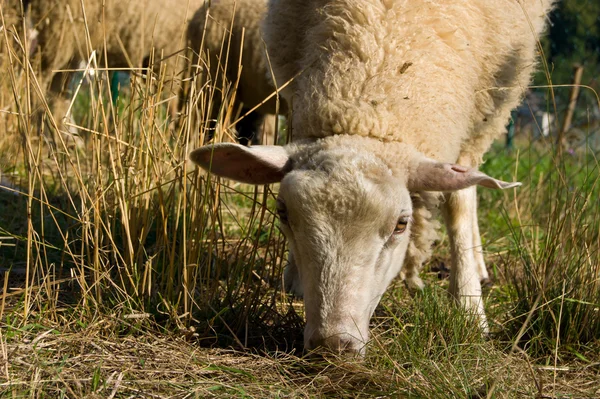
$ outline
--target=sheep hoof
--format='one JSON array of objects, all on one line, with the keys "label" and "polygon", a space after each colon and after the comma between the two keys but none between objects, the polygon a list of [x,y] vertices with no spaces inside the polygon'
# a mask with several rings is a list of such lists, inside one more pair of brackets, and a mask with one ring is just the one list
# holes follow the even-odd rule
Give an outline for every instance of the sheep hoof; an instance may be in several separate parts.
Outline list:
[{"label": "sheep hoof", "polygon": [[415,275],[404,279],[404,283],[408,290],[411,296],[415,297],[414,296],[419,293],[422,292],[425,287],[424,283],[420,277]]}]

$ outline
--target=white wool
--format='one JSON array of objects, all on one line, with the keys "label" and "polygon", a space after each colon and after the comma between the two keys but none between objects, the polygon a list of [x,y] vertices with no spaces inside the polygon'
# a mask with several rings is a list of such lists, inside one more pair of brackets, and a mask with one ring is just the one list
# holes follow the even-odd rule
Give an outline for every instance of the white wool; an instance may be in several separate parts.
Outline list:
[{"label": "white wool", "polygon": [[487,278],[477,220],[476,185],[492,188],[513,188],[520,183],[501,182],[476,170],[491,142],[503,132],[511,109],[517,105],[535,64],[537,37],[542,31],[552,0],[270,0],[263,31],[277,82],[293,81],[283,93],[292,108],[291,136],[295,142],[284,149],[267,146],[253,150],[231,144],[196,149],[191,158],[205,168],[216,165],[220,175],[257,184],[281,181],[278,204],[282,228],[289,241],[290,255],[285,285],[304,296],[306,317],[305,344],[308,349],[323,346],[342,351],[364,353],[370,317],[391,280],[402,270],[410,288],[422,288],[418,271],[431,252],[431,244],[436,235],[435,211],[439,205],[447,228],[452,259],[449,293],[468,311],[478,316],[482,331],[488,330],[479,281]]},{"label": "white wool", "polygon": [[[519,102],[528,83],[535,64],[537,38],[544,28],[546,15],[552,5],[552,0],[386,0],[271,0],[264,26],[266,40],[277,81],[284,82],[297,76],[284,94],[293,107],[292,137],[301,142],[317,142],[289,149],[298,169],[303,162],[314,162],[319,152],[331,158],[330,146],[340,145],[345,149],[357,147],[387,163],[394,176],[405,182],[413,173],[411,158],[424,156],[442,162],[456,162],[469,167],[477,167],[494,139],[503,133],[511,111]],[[445,194],[443,207],[450,238],[454,269],[451,278],[451,293],[467,307],[480,315],[482,327],[487,328],[480,297],[481,290],[479,279],[487,279],[477,221],[475,188]],[[433,218],[440,197],[434,193],[412,192],[412,235],[405,258],[404,274],[411,289],[423,286],[417,274],[422,264],[430,255],[437,225]],[[339,340],[332,343],[321,336],[323,331],[348,332],[348,326],[321,320],[321,326],[307,326],[307,335],[320,328],[320,344],[336,346]],[[362,169],[331,159],[355,173]],[[338,195],[351,195],[346,186]],[[293,252],[296,260],[306,255]]]}]

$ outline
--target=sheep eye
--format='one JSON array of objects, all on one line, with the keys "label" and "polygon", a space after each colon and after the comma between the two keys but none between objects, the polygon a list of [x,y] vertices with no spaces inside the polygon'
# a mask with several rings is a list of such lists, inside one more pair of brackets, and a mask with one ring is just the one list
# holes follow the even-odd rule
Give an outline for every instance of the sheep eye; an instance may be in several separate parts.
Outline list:
[{"label": "sheep eye", "polygon": [[404,233],[407,227],[409,221],[409,217],[402,217],[398,219],[396,226],[394,230],[394,234],[397,235]]},{"label": "sheep eye", "polygon": [[283,224],[288,224],[287,209],[287,208],[284,202],[279,198],[278,197],[276,204],[276,208],[278,216],[280,220]]}]

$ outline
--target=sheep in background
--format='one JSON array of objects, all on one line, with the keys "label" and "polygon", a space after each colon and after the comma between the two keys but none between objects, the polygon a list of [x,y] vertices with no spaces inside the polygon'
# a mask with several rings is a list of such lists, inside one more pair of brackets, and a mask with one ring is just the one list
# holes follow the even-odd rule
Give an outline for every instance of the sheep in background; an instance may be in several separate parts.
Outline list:
[{"label": "sheep in background", "polygon": [[[263,31],[277,81],[283,82],[297,76],[282,94],[293,105],[292,144],[285,147],[259,146],[247,148],[233,144],[218,144],[193,150],[190,159],[215,174],[253,184],[281,182],[277,209],[290,249],[290,268],[286,275],[298,279],[290,285],[303,291],[306,319],[304,338],[308,350],[320,346],[345,352],[362,353],[369,336],[369,319],[392,278],[402,269],[415,286],[421,283],[414,278],[430,248],[428,214],[440,199],[452,254],[450,294],[468,310],[478,316],[483,331],[487,329],[479,279],[485,274],[476,211],[476,185],[504,189],[519,185],[494,179],[476,170],[492,141],[502,134],[511,110],[517,105],[529,81],[535,62],[537,37],[542,31],[553,0],[445,0],[435,1],[349,0],[271,0]],[[407,253],[412,240],[416,253]]]},{"label": "sheep in background", "polygon": [[[195,10],[204,4],[204,0],[192,0],[182,2],[178,0],[143,0],[139,1],[95,0],[29,0],[27,17],[37,32],[37,44],[34,55],[40,57],[42,74],[41,79],[42,90],[48,90],[51,107],[56,120],[60,122],[66,114],[69,99],[64,95],[68,84],[71,80],[72,73],[55,71],[75,69],[81,60],[87,60],[92,50],[97,50],[99,67],[120,68],[138,68],[152,64],[158,68],[163,61],[167,63],[170,78],[176,73],[177,58],[174,54],[185,48],[185,27]],[[19,0],[7,0],[2,9],[11,11],[20,9]],[[179,61],[179,67],[183,70],[183,62]]]},{"label": "sheep in background", "polygon": [[[267,0],[224,0],[212,2],[210,6],[206,4],[197,10],[189,24],[187,33],[190,46],[194,52],[193,61],[193,70],[198,68],[204,75],[201,84],[209,84],[215,91],[207,100],[208,111],[206,114],[209,121],[211,131],[215,126],[215,121],[233,122],[237,115],[243,116],[275,92],[275,87],[268,78],[270,71],[267,60],[265,47],[260,27],[267,10]],[[277,98],[273,97],[236,124],[239,139],[242,144],[246,144],[250,141],[257,143],[265,129],[269,130],[276,124],[271,116],[265,120],[265,116],[271,114],[287,114],[287,106],[284,100],[277,104]],[[230,118],[226,118],[227,110],[233,96],[235,96]]]}]

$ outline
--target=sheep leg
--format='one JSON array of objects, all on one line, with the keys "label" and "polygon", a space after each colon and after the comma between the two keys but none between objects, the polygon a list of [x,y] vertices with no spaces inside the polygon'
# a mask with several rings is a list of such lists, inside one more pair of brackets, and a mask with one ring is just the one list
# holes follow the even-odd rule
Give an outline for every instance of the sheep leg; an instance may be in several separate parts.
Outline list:
[{"label": "sheep leg", "polygon": [[401,277],[404,281],[411,294],[418,292],[423,289],[425,285],[419,276],[424,263],[431,257],[433,243],[438,237],[437,233],[439,224],[435,217],[435,212],[438,205],[437,194],[432,195],[425,192],[410,196],[413,203],[413,219],[411,227],[411,239],[407,251],[401,273]]},{"label": "sheep leg", "polygon": [[277,119],[277,115],[273,114],[264,114],[262,123],[259,128],[259,144],[266,145],[277,145],[278,138],[277,131],[278,126]]},{"label": "sheep leg", "polygon": [[480,281],[483,286],[490,283],[489,275],[486,267],[484,258],[483,253],[483,249],[481,237],[479,228],[477,211],[478,207],[477,200],[477,194],[476,189],[473,189],[473,201],[475,205],[472,209],[473,211],[472,221],[473,231],[473,246],[474,258],[478,269]]},{"label": "sheep leg", "polygon": [[400,277],[404,282],[406,287],[411,295],[413,295],[423,290],[425,285],[419,275],[420,271],[420,266],[412,262],[408,262],[410,263],[405,263],[400,273]]},{"label": "sheep leg", "polygon": [[446,194],[446,200],[443,206],[444,216],[446,224],[451,248],[452,262],[449,291],[451,296],[457,300],[468,311],[472,312],[478,317],[481,328],[487,333],[488,329],[481,293],[480,275],[473,248],[475,237],[473,226],[476,213],[475,186],[466,189]]},{"label": "sheep leg", "polygon": [[[255,111],[250,113],[239,121],[236,127],[237,132],[237,136],[239,143],[243,145],[256,144],[260,144],[261,140],[261,128],[264,117],[263,115]],[[243,107],[242,114],[244,114],[249,110]]]}]

